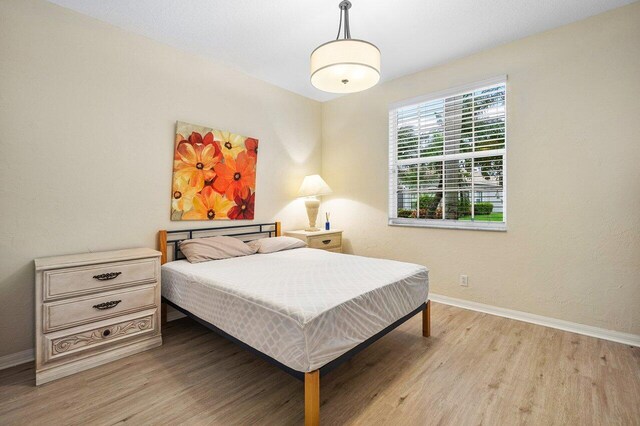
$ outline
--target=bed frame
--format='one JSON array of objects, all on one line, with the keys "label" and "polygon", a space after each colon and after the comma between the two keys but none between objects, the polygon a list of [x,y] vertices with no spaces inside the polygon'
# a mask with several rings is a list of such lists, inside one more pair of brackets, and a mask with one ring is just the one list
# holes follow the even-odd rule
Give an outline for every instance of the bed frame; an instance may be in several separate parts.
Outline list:
[{"label": "bed frame", "polygon": [[[357,354],[382,337],[422,311],[422,333],[424,337],[430,337],[430,300],[424,303],[416,309],[339,357],[320,368],[311,372],[302,372],[294,370],[271,357],[230,335],[222,330],[163,297],[162,302],[162,323],[166,324],[166,309],[167,305],[171,306],[201,324],[278,367],[289,374],[304,382],[305,391],[305,426],[319,426],[320,398],[320,376],[328,373]],[[179,242],[188,239],[211,236],[232,236],[247,241],[268,237],[281,236],[281,226],[280,222],[267,223],[209,228],[176,230],[172,231],[160,230],[158,234],[158,245],[162,254],[161,259],[162,264],[169,261],[169,253],[172,260],[184,259],[184,256],[179,249]]]}]

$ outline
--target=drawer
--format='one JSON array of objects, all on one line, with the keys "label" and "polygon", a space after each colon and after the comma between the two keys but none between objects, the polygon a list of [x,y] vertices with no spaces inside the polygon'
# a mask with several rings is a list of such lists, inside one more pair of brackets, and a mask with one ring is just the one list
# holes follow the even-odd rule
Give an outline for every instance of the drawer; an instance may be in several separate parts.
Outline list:
[{"label": "drawer", "polygon": [[97,295],[81,297],[43,304],[43,328],[45,332],[61,329],[96,321],[157,306],[157,299],[156,284],[151,285],[143,285],[116,291],[107,292]]},{"label": "drawer", "polygon": [[108,321],[104,321],[91,328],[67,330],[44,335],[44,362],[54,361],[68,357],[75,354],[93,352],[100,350],[109,350],[121,343],[128,342],[135,338],[154,334],[157,330],[157,311],[154,309],[127,316],[114,318]]},{"label": "drawer", "polygon": [[341,236],[340,234],[330,234],[326,235],[308,237],[307,240],[308,247],[312,248],[325,249],[338,248],[342,245]]},{"label": "drawer", "polygon": [[45,271],[43,275],[43,297],[45,301],[98,292],[134,283],[152,282],[157,281],[157,259],[143,259],[133,261],[109,263],[89,266]]}]

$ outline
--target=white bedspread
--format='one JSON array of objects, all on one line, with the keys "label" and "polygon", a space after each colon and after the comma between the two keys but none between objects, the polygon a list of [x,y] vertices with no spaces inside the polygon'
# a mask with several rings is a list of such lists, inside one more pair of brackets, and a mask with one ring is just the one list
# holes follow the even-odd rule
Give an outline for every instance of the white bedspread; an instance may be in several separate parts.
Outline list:
[{"label": "white bedspread", "polygon": [[428,299],[428,270],[423,266],[395,261],[340,254],[314,249],[302,248],[268,254],[258,254],[242,257],[191,264],[184,260],[170,262],[162,266],[162,293],[164,297],[238,339],[295,370],[303,372],[312,371],[321,367],[382,330],[415,309]]}]

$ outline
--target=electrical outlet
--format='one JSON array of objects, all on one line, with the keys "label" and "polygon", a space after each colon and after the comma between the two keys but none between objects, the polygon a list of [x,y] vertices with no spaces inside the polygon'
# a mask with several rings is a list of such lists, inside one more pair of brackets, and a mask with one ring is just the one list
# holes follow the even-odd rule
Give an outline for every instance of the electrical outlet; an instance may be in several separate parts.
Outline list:
[{"label": "electrical outlet", "polygon": [[468,287],[468,275],[460,275],[460,277],[459,282],[460,286]]}]

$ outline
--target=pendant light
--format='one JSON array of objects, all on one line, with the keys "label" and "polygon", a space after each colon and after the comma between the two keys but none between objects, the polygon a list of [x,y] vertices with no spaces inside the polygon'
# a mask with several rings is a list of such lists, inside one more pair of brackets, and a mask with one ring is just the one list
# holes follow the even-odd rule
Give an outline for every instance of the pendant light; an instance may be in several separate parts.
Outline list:
[{"label": "pendant light", "polygon": [[[350,1],[344,0],[339,3],[340,15],[340,24],[336,40],[325,43],[316,48],[311,55],[311,82],[313,86],[323,91],[333,93],[352,93],[365,90],[377,84],[380,78],[380,51],[376,46],[366,41],[351,38],[349,22],[349,10],[352,5]],[[339,38],[343,29],[343,39]]]}]

